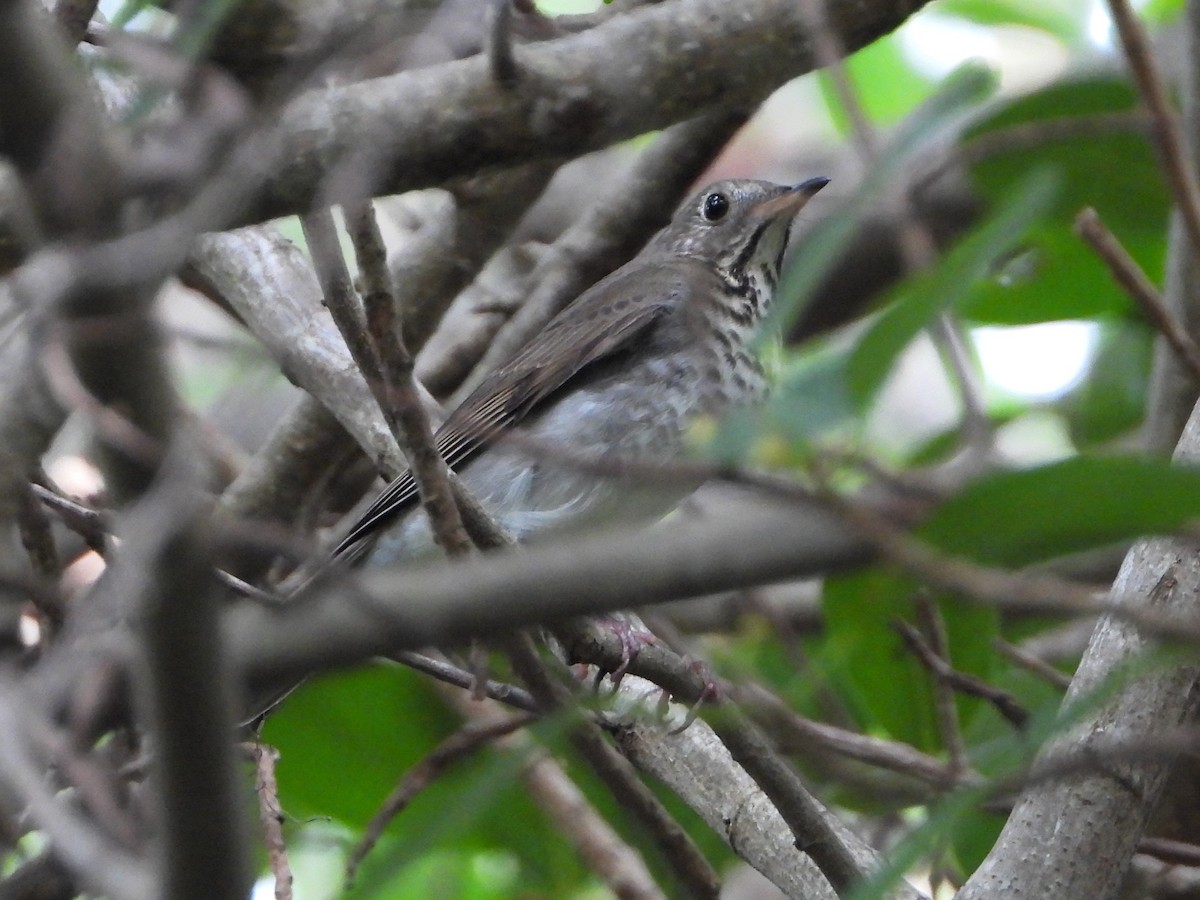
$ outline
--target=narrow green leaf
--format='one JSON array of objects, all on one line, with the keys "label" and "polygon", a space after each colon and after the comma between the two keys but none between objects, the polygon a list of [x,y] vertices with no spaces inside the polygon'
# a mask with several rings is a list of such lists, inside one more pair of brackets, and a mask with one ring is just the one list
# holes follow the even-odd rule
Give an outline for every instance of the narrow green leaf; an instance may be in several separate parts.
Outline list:
[{"label": "narrow green leaf", "polygon": [[1078,43],[1084,36],[1085,17],[1081,11],[1074,15],[1059,4],[1047,3],[1043,0],[941,0],[938,6],[938,12],[963,18],[981,25],[1020,25],[1044,31],[1067,43]]},{"label": "narrow green leaf", "polygon": [[861,338],[851,357],[848,372],[850,394],[861,408],[868,406],[886,379],[896,358],[915,336],[939,315],[966,297],[972,285],[988,276],[996,261],[1013,250],[1030,227],[1051,205],[1058,180],[1046,170],[1027,178],[1014,195],[980,227],[953,249],[934,270],[904,284],[899,289],[899,296],[878,317]]},{"label": "narrow green leaf", "polygon": [[1081,448],[1093,447],[1128,433],[1142,422],[1147,408],[1147,391],[1153,353],[1155,331],[1144,322],[1123,319],[1102,323],[1099,345],[1092,364],[1082,383],[1058,404],[1067,419],[1072,440]]},{"label": "narrow green leaf", "polygon": [[786,333],[812,294],[835,264],[868,213],[884,196],[899,174],[916,155],[951,129],[959,126],[967,112],[985,100],[995,89],[996,77],[988,68],[969,62],[950,73],[934,93],[897,127],[886,150],[871,172],[867,173],[858,191],[842,208],[811,231],[783,274],[772,308],[759,333],[765,341],[775,334]]},{"label": "narrow green leaf", "polygon": [[1130,457],[1076,458],[1037,468],[997,474],[979,481],[942,505],[917,533],[948,553],[968,557],[984,563],[1009,566],[1024,565],[1145,535],[1169,533],[1200,517],[1200,470],[1170,465],[1167,461]]}]

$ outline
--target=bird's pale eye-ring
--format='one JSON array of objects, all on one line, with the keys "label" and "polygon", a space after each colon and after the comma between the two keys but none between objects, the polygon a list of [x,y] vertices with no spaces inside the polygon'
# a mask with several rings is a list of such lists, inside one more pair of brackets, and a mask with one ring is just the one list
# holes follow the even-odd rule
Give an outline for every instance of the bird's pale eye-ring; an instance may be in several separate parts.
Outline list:
[{"label": "bird's pale eye-ring", "polygon": [[715,222],[720,220],[728,213],[730,206],[730,201],[724,193],[715,192],[707,195],[702,204],[701,212],[704,219],[709,222]]}]

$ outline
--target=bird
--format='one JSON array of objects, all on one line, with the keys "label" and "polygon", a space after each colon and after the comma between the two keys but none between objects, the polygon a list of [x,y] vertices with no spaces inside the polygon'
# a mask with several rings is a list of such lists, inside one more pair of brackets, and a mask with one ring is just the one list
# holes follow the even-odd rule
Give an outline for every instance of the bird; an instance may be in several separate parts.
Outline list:
[{"label": "bird", "polygon": [[[753,349],[756,333],[771,306],[795,215],[829,180],[818,176],[790,186],[752,179],[728,179],[711,184],[682,202],[667,224],[634,258],[588,289],[554,316],[512,359],[492,372],[453,410],[435,434],[436,447],[467,488],[504,529],[522,542],[595,525],[648,524],[665,516],[699,485],[668,478],[659,483],[620,476],[619,462],[660,462],[678,458],[686,449],[689,431],[699,417],[719,417],[734,408],[760,403],[768,389],[766,374]],[[381,492],[334,546],[332,557],[371,568],[427,555],[437,549],[411,472],[404,472]],[[613,472],[597,472],[596,461],[604,462]]]}]

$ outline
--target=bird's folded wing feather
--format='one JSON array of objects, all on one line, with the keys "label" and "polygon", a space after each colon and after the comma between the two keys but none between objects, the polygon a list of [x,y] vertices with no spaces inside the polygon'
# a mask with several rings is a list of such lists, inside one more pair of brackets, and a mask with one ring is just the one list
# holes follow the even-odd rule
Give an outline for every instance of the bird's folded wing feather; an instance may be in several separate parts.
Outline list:
[{"label": "bird's folded wing feather", "polygon": [[[457,469],[492,442],[493,437],[522,420],[585,369],[628,348],[632,342],[652,328],[678,298],[679,288],[655,304],[632,302],[622,308],[612,304],[588,304],[583,297],[553,320],[531,345],[483,381],[446,420],[435,435],[436,446],[451,469]],[[334,550],[335,557],[357,556],[356,550],[407,509],[418,499],[413,473],[405,472],[385,488]]]}]

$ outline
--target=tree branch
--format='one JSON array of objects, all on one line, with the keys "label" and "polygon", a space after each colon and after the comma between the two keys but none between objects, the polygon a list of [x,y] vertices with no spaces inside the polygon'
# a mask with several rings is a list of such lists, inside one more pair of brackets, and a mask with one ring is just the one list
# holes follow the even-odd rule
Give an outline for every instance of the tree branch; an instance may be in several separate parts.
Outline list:
[{"label": "tree branch", "polygon": [[[644,8],[612,19],[587,32],[524,48],[520,55],[523,77],[515,90],[502,90],[493,81],[486,59],[478,57],[319,92],[298,100],[282,119],[282,159],[291,161],[260,195],[248,219],[258,220],[310,210],[328,174],[367,145],[392,148],[380,173],[376,193],[393,193],[438,184],[451,178],[542,159],[575,156],[715,108],[751,106],[783,82],[814,69],[815,55],[803,15],[792,0],[680,0]],[[830,4],[829,20],[849,52],[859,48],[896,28],[927,1],[873,2],[839,0]]]}]

